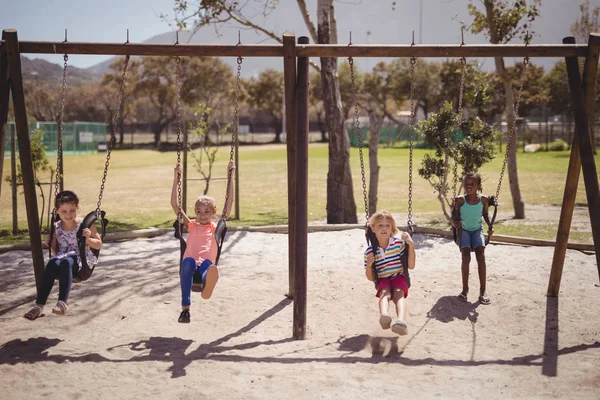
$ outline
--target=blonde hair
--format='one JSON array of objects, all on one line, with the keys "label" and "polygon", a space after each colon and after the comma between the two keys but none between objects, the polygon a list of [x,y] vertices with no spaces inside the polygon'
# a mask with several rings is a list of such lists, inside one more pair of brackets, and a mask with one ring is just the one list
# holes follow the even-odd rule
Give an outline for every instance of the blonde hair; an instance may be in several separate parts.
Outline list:
[{"label": "blonde hair", "polygon": [[216,213],[217,208],[215,199],[210,196],[206,195],[200,195],[196,200],[195,204],[195,208],[202,204],[206,205],[206,206],[210,207],[214,214],[215,213]]},{"label": "blonde hair", "polygon": [[395,236],[398,232],[398,229],[395,221],[393,217],[389,212],[383,210],[373,214],[369,219],[369,225],[372,229],[380,222],[388,219],[391,224],[392,228],[392,232],[391,236]]}]

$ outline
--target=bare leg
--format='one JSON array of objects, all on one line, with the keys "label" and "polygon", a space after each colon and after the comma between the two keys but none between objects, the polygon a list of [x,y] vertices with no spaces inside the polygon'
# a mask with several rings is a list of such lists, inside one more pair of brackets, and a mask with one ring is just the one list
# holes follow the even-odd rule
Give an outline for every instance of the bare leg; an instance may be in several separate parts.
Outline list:
[{"label": "bare leg", "polygon": [[391,324],[391,318],[389,315],[389,307],[390,295],[386,289],[382,289],[380,293],[379,303],[380,319],[379,321],[382,328],[385,329],[389,329]]},{"label": "bare leg", "polygon": [[481,246],[475,249],[477,264],[478,262],[478,272],[480,284],[480,293],[479,300],[482,304],[486,304],[486,305],[491,303],[490,299],[486,295],[486,270],[485,251],[485,247]]},{"label": "bare leg", "polygon": [[406,300],[404,296],[404,292],[402,289],[396,288],[393,294],[393,300],[395,304],[396,310],[397,320],[391,328],[394,333],[401,335],[405,335],[409,332],[406,323]]},{"label": "bare leg", "polygon": [[466,297],[468,293],[469,289],[469,265],[471,260],[470,249],[468,248],[461,249],[462,257],[461,271],[462,279],[462,290],[461,294],[462,294]]},{"label": "bare leg", "polygon": [[403,322],[406,322],[406,300],[404,296],[404,292],[402,289],[396,288],[393,294],[393,301],[396,307],[396,311],[397,319]]}]

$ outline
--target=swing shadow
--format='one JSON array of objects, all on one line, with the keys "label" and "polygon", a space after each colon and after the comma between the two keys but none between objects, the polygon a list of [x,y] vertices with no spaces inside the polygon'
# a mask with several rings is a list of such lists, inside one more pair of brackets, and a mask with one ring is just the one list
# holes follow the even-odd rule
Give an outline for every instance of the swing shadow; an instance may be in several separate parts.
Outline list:
[{"label": "swing shadow", "polygon": [[[222,253],[226,253],[231,251],[238,243],[248,235],[248,231],[238,231],[234,232],[228,232],[225,237],[224,241],[224,245],[222,251]],[[231,236],[236,236],[232,239],[231,240]]]},{"label": "swing shadow", "polygon": [[[116,346],[106,349],[112,351],[118,348],[127,348],[133,351],[148,351],[148,354],[137,355],[127,359],[111,359],[96,353],[72,356],[58,355],[49,355],[49,349],[61,343],[63,339],[41,337],[25,340],[15,339],[0,346],[0,365],[30,364],[45,361],[61,364],[65,362],[106,362],[117,363],[155,361],[169,362],[173,364],[169,369],[172,378],[186,376],[186,367],[194,361],[209,359],[212,361],[292,364],[305,363],[351,363],[374,364],[383,362],[405,366],[426,366],[449,367],[463,366],[474,367],[489,365],[524,366],[542,366],[542,374],[549,376],[556,376],[557,356],[593,349],[600,349],[600,341],[559,349],[557,343],[557,318],[558,300],[550,297],[547,306],[547,328],[544,353],[501,359],[476,361],[472,358],[468,360],[437,360],[431,357],[419,359],[410,359],[403,356],[404,350],[416,336],[420,334],[431,320],[436,319],[445,323],[450,322],[455,319],[468,319],[473,322],[477,320],[476,303],[467,303],[456,308],[452,296],[441,297],[428,314],[428,319],[401,349],[398,343],[399,337],[375,337],[365,334],[337,339],[338,351],[352,353],[333,357],[252,357],[241,355],[222,354],[233,350],[242,351],[265,345],[276,345],[293,341],[292,338],[252,342],[229,346],[223,346],[226,342],[251,330],[292,303],[290,299],[283,299],[276,305],[242,328],[209,343],[201,344],[197,349],[186,355],[185,353],[193,341],[174,337],[151,337],[147,339]],[[372,357],[363,357],[355,354],[368,347],[371,347]]]}]

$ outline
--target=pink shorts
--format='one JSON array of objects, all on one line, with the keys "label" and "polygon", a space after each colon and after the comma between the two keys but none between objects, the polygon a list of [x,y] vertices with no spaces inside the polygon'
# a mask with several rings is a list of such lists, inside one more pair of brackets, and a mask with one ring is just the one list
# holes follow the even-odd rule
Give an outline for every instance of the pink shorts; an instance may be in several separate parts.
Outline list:
[{"label": "pink shorts", "polygon": [[393,292],[392,289],[398,288],[403,290],[404,294],[404,298],[406,298],[408,294],[408,287],[404,275],[398,275],[391,278],[380,278],[378,283],[376,297],[380,297],[380,293],[382,289],[386,289],[392,296]]}]

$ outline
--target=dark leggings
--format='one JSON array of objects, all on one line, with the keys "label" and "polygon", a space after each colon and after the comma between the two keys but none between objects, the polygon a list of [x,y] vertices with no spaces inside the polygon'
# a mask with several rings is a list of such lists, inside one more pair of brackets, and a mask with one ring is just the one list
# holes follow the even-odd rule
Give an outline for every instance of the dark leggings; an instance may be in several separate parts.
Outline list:
[{"label": "dark leggings", "polygon": [[53,258],[47,263],[42,280],[41,286],[37,295],[36,303],[39,304],[45,305],[52,289],[56,278],[59,280],[59,295],[58,299],[66,302],[70,293],[73,276],[77,272],[79,268],[76,256],[73,255],[62,259]]}]

